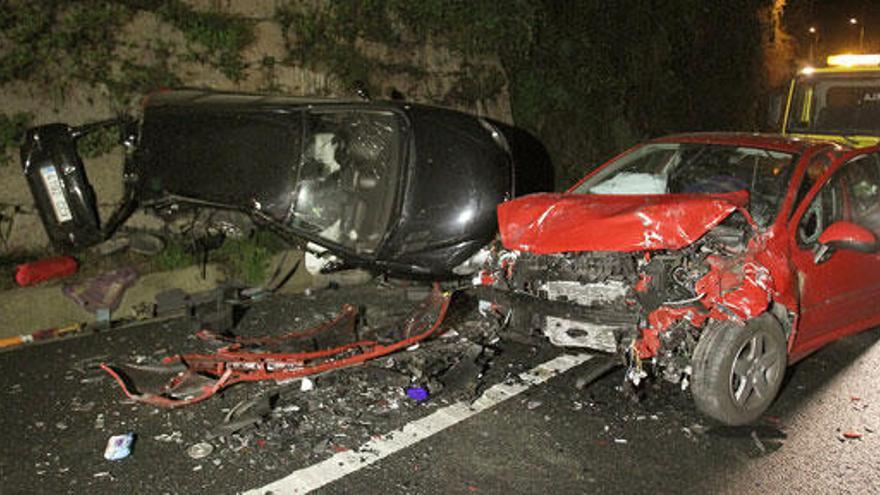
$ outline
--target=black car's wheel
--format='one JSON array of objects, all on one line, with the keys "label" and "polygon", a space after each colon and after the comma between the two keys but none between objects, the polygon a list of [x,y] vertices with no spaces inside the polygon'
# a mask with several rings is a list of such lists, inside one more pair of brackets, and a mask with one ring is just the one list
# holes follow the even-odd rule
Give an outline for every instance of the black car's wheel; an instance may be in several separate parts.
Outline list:
[{"label": "black car's wheel", "polygon": [[771,316],[766,314],[741,325],[727,321],[710,323],[705,329],[695,350],[692,362],[692,392],[697,409],[704,414],[727,425],[741,425],[754,421],[768,408],[776,396],[783,380],[787,362],[786,341],[779,323]]}]

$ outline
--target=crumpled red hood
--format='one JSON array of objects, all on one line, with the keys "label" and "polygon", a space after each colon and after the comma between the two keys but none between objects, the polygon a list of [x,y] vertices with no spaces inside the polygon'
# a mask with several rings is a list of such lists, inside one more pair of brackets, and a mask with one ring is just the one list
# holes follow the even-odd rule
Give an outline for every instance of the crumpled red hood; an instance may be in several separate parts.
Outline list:
[{"label": "crumpled red hood", "polygon": [[584,251],[615,251],[622,252],[665,249],[679,249],[694,242],[736,210],[741,210],[750,218],[745,210],[748,200],[748,192],[743,190],[728,193],[706,194],[621,195],[573,194],[535,194],[500,204],[497,209],[499,226],[503,244],[507,248],[539,254]]}]

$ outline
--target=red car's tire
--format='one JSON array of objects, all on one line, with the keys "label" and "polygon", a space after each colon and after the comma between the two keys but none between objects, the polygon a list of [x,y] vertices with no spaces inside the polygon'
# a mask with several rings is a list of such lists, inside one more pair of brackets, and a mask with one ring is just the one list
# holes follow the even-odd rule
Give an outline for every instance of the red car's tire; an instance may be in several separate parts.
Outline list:
[{"label": "red car's tire", "polygon": [[714,321],[706,327],[696,347],[692,361],[692,392],[696,408],[704,414],[726,425],[740,425],[752,422],[765,412],[777,395],[783,380],[787,363],[786,339],[778,322],[770,314],[765,314],[742,325],[728,321]]}]

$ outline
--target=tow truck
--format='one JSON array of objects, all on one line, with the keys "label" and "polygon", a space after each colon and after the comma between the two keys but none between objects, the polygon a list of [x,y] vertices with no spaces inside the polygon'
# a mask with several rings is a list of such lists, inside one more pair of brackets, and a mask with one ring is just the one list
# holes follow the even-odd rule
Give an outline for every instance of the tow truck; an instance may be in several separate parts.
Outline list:
[{"label": "tow truck", "polygon": [[880,54],[848,54],[829,55],[826,67],[804,67],[793,79],[789,87],[782,127],[783,135],[831,140],[854,147],[862,147],[880,143]]}]

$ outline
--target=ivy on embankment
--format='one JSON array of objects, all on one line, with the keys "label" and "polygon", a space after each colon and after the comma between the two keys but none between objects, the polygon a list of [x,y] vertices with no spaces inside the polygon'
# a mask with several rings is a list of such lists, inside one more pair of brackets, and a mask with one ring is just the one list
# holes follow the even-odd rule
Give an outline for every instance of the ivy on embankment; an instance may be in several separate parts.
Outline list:
[{"label": "ivy on embankment", "polygon": [[[62,102],[73,85],[80,84],[106,88],[114,105],[122,112],[136,98],[155,89],[182,85],[182,80],[169,68],[173,49],[161,40],[150,47],[149,63],[142,64],[127,60],[118,60],[117,50],[122,43],[118,34],[138,11],[152,12],[161,20],[179,29],[187,42],[185,57],[210,65],[235,82],[244,77],[245,64],[240,53],[253,40],[252,23],[240,17],[216,12],[197,11],[181,0],[76,1],[58,0],[0,0],[0,78],[0,84],[22,81],[31,84],[34,90],[48,94],[53,101]],[[6,164],[12,149],[18,146],[23,129],[31,122],[32,115],[17,113],[12,115],[0,114],[0,165]],[[95,156],[108,152],[116,144],[115,131],[106,130],[87,137],[80,147],[85,156]]]},{"label": "ivy on embankment", "polygon": [[253,40],[252,23],[240,17],[216,12],[199,12],[180,0],[77,1],[47,0],[0,0],[0,38],[7,49],[0,51],[0,84],[18,80],[37,83],[62,100],[72,84],[81,83],[92,85],[104,84],[118,103],[126,102],[133,97],[164,86],[180,84],[180,80],[168,70],[169,48],[160,42],[153,49],[151,64],[142,65],[126,60],[117,60],[115,52],[120,43],[119,33],[138,11],[152,12],[165,22],[179,29],[188,43],[186,57],[209,64],[234,81],[241,79],[246,68],[240,53]]}]

